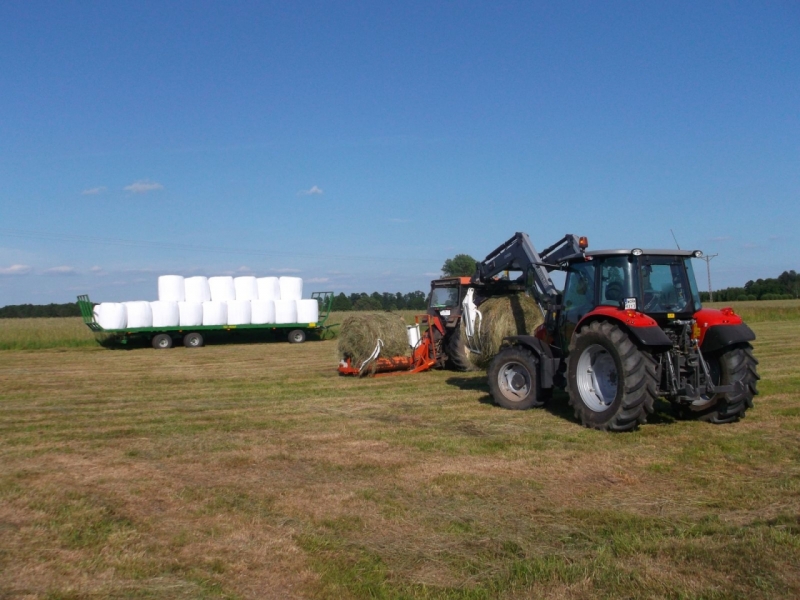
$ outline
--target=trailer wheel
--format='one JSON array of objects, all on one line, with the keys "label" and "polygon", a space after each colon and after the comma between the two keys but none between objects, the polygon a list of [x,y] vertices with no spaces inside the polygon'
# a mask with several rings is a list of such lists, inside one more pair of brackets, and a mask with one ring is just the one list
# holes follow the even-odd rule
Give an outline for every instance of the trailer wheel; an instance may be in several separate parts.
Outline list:
[{"label": "trailer wheel", "polygon": [[173,347],[173,340],[170,335],[165,333],[155,335],[152,339],[152,344],[153,348],[158,349],[167,349]]},{"label": "trailer wheel", "polygon": [[650,354],[639,349],[619,326],[610,322],[593,322],[574,336],[570,344],[568,362],[568,375],[569,401],[573,408],[576,416],[584,426],[601,430],[620,431],[629,431],[646,422],[646,415],[653,412],[657,391],[656,363]]},{"label": "trailer wheel", "polygon": [[506,346],[496,355],[490,364],[488,371],[488,381],[491,394],[497,404],[503,408],[520,410],[544,406],[545,398],[541,393],[538,374],[538,361],[532,352],[519,346]]},{"label": "trailer wheel", "polygon": [[306,339],[306,332],[300,329],[296,329],[289,332],[288,337],[288,341],[291,343],[303,343]]},{"label": "trailer wheel", "polygon": [[183,342],[184,346],[188,348],[193,348],[202,347],[204,344],[204,340],[202,334],[195,332],[184,335]]},{"label": "trailer wheel", "polygon": [[745,416],[745,411],[753,406],[753,398],[758,392],[756,387],[759,377],[756,367],[758,363],[753,354],[752,347],[748,342],[725,349],[721,352],[706,357],[713,381],[717,384],[726,385],[742,382],[744,386],[743,391],[717,394],[713,406],[699,412],[690,413],[700,420],[718,424],[724,424],[734,422]]}]

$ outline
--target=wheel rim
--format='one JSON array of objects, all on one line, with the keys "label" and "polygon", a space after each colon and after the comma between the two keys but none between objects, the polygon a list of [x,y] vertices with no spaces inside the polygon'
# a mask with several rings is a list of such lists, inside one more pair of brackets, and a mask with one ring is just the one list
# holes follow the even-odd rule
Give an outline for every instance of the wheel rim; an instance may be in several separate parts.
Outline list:
[{"label": "wheel rim", "polygon": [[193,347],[197,347],[199,344],[199,340],[197,336],[191,336],[189,339],[189,345]]},{"label": "wheel rim", "polygon": [[618,379],[618,374],[615,362],[612,355],[601,345],[595,344],[585,349],[579,359],[577,367],[577,387],[580,395],[585,405],[594,412],[601,412],[608,409],[613,403],[617,395]]},{"label": "wheel rim", "polygon": [[169,341],[165,338],[160,338],[157,343],[160,349],[166,349],[169,345]]},{"label": "wheel rim", "polygon": [[497,378],[498,387],[506,398],[512,401],[521,401],[525,399],[530,392],[532,387],[531,378],[528,370],[518,363],[508,363],[499,370]]}]

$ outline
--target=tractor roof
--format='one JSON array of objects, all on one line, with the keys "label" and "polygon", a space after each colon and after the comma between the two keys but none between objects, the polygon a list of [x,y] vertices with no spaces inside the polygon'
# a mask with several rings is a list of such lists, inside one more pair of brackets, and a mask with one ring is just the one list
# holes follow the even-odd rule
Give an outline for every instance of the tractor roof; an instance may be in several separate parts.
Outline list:
[{"label": "tractor roof", "polygon": [[[694,257],[696,251],[673,249],[641,249],[641,255],[662,256],[687,257]],[[632,255],[634,248],[629,249],[611,249],[587,251],[585,256],[599,257]],[[580,256],[576,255],[576,259]]]}]

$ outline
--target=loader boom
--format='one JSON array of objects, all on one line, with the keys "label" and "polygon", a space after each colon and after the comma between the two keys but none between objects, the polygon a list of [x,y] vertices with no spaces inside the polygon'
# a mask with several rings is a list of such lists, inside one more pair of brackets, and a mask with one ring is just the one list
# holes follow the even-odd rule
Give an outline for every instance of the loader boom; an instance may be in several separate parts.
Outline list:
[{"label": "loader boom", "polygon": [[[568,234],[539,254],[527,234],[523,232],[517,232],[508,240],[487,255],[485,259],[476,265],[476,272],[472,278],[472,282],[487,282],[503,271],[521,271],[538,303],[542,306],[555,302],[559,293],[548,272],[557,268],[562,261],[569,257],[582,253],[586,246],[585,238],[580,238],[573,234]],[[527,278],[532,276],[532,282]]]}]

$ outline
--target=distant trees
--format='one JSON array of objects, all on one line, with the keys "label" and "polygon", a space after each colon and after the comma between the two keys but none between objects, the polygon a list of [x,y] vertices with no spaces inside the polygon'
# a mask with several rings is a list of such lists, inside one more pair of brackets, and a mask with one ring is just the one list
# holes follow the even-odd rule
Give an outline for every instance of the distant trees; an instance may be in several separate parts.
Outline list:
[{"label": "distant trees", "polygon": [[[794,270],[784,271],[778,278],[772,278],[753,280],[748,281],[743,287],[731,287],[718,290],[713,292],[714,302],[721,302],[751,300],[766,300],[791,299],[800,297],[800,275]],[[701,300],[708,301],[710,295],[706,292],[701,292]]]},{"label": "distant trees", "polygon": [[470,276],[475,273],[477,261],[469,255],[465,254],[458,254],[454,257],[446,260],[442,267],[442,272],[443,276]]},{"label": "distant trees", "polygon": [[361,293],[354,293],[347,296],[343,292],[334,297],[332,307],[333,311],[366,310],[383,310],[387,311],[400,310],[425,310],[427,306],[427,296],[422,290],[409,293],[381,293],[375,292],[371,294]]},{"label": "distant trees", "polygon": [[82,316],[77,303],[56,304],[52,303],[47,305],[34,305],[30,304],[16,305],[10,305],[0,308],[0,318],[22,318],[45,317],[67,317]]}]

